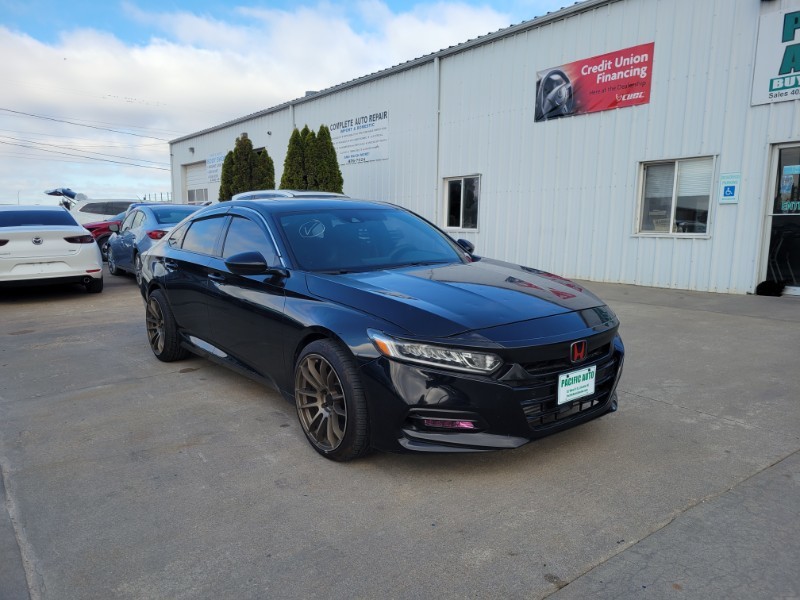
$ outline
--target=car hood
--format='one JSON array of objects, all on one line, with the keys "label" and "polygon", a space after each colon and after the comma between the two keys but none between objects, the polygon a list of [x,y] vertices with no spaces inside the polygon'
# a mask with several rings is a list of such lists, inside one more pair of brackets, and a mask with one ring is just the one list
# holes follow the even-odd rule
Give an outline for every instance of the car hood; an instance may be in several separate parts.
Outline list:
[{"label": "car hood", "polygon": [[561,277],[538,270],[487,259],[470,263],[430,266],[332,275],[317,273],[308,274],[307,283],[310,292],[319,297],[368,313],[397,325],[412,335],[430,338],[443,338],[472,331],[579,311],[605,305],[602,301],[581,286]]}]

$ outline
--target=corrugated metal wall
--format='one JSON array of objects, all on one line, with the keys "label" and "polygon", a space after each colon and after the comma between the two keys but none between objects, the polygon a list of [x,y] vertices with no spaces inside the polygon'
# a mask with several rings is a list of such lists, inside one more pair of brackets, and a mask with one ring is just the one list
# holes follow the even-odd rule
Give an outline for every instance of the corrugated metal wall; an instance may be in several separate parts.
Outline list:
[{"label": "corrugated metal wall", "polygon": [[[317,127],[348,114],[389,110],[389,159],[342,167],[346,192],[353,196],[389,200],[408,207],[443,225],[443,178],[481,174],[479,231],[452,233],[475,242],[480,253],[578,278],[674,288],[743,293],[753,291],[763,272],[767,197],[772,176],[770,158],[773,144],[800,140],[800,100],[752,107],[750,97],[758,23],[761,12],[800,9],[800,0],[617,0],[574,14],[474,47],[330,93],[234,125],[173,144],[173,187],[181,184],[175,168],[212,153],[231,149],[236,135],[246,130],[256,146],[266,145],[275,162],[279,179],[291,125]],[[537,71],[648,42],[655,42],[650,104],[535,123],[534,108]],[[712,156],[715,164],[709,235],[702,237],[636,236],[641,163],[647,161]],[[738,205],[718,205],[717,183],[720,172],[742,174]]]}]

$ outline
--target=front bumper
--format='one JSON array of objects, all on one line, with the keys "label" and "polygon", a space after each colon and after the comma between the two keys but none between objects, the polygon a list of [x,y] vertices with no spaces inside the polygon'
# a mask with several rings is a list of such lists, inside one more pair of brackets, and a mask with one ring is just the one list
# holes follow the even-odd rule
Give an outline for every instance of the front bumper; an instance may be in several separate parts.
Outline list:
[{"label": "front bumper", "polygon": [[[363,381],[369,401],[371,433],[373,446],[386,451],[467,452],[514,448],[534,440],[581,424],[615,410],[617,405],[616,387],[621,374],[624,356],[624,347],[618,335],[611,342],[580,367],[596,366],[597,372],[594,394],[560,405],[556,402],[558,375],[570,369],[560,365],[526,365],[525,376],[488,377],[428,368],[381,358],[362,366]],[[468,430],[453,430],[431,425],[446,421],[472,424]]]}]

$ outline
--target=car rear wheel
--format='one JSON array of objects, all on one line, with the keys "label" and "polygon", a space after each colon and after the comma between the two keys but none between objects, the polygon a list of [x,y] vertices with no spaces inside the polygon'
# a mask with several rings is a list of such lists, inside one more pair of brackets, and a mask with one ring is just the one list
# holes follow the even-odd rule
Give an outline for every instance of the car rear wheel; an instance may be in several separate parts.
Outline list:
[{"label": "car rear wheel", "polygon": [[369,453],[368,411],[364,392],[354,360],[345,348],[330,340],[317,340],[308,345],[301,353],[297,361],[295,371],[295,400],[299,421],[308,440],[316,451],[327,458],[338,461],[348,461]]},{"label": "car rear wheel", "polygon": [[107,254],[106,258],[109,272],[111,275],[118,276],[123,275],[123,270],[117,266],[113,251],[110,247],[108,247]]},{"label": "car rear wheel", "polygon": [[89,293],[101,293],[104,286],[104,282],[102,277],[97,279],[93,278],[91,280],[89,283],[85,284],[86,291]]},{"label": "car rear wheel", "polygon": [[181,346],[176,323],[170,307],[163,294],[160,290],[154,290],[146,300],[146,323],[148,342],[155,356],[163,362],[171,362],[187,357],[188,351]]}]

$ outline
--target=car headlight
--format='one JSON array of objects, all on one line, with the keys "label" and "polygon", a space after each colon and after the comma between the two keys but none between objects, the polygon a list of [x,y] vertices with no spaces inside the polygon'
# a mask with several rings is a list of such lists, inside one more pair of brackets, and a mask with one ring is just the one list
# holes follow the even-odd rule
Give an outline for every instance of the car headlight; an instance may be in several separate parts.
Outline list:
[{"label": "car headlight", "polygon": [[385,356],[415,363],[468,372],[488,374],[494,371],[502,364],[502,360],[495,354],[416,342],[394,338],[374,330],[368,330],[368,335],[378,350]]}]

